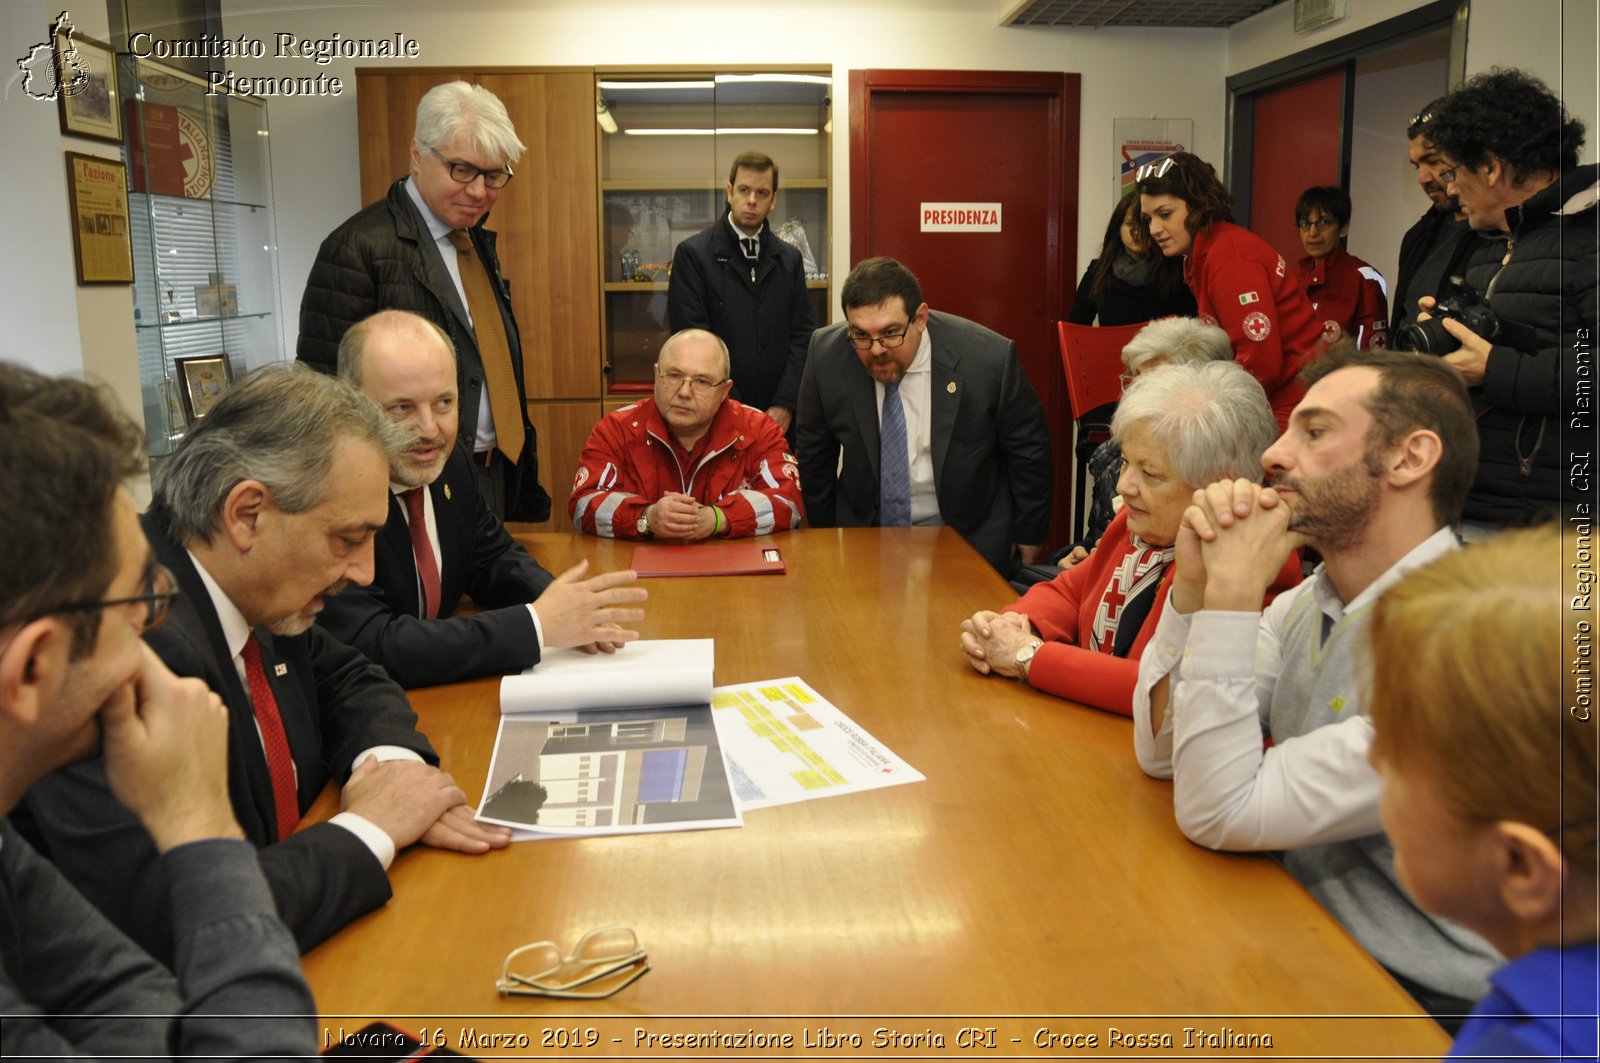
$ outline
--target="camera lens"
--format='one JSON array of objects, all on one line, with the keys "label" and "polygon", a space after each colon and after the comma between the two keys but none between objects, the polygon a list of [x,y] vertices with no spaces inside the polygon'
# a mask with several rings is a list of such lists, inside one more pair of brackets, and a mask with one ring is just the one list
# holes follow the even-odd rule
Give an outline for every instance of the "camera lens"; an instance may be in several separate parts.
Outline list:
[{"label": "camera lens", "polygon": [[1444,317],[1434,317],[1427,320],[1403,326],[1394,333],[1391,344],[1395,349],[1435,355],[1447,354],[1459,348],[1461,343],[1443,327]]}]

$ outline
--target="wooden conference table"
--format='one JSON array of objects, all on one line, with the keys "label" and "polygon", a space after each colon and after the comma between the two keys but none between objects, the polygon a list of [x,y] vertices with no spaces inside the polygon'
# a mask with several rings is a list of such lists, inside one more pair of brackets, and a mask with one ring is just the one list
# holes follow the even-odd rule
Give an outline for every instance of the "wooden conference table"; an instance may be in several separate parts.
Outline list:
[{"label": "wooden conference table", "polygon": [[[956,647],[960,619],[1015,597],[1000,578],[950,529],[806,529],[773,537],[788,566],[787,575],[649,580],[643,638],[715,637],[718,685],[798,675],[927,777],[925,782],[750,812],[742,829],[521,843],[479,858],[413,847],[393,865],[394,900],[309,953],[304,963],[328,1033],[359,1028],[365,1015],[431,1031],[467,1055],[670,1057],[716,1055],[638,1039],[636,1028],[660,1035],[754,1030],[791,1032],[794,1050],[727,1050],[751,1058],[1137,1056],[1135,1035],[1174,1038],[1161,1056],[1243,1055],[1264,1058],[1443,1054],[1448,1038],[1272,859],[1211,853],[1185,841],[1173,822],[1170,784],[1144,777],[1133,756],[1129,721],[968,670]],[[593,1003],[496,995],[501,957],[518,945],[548,938],[569,947],[588,929],[619,922],[635,928],[654,970],[617,996]],[[412,698],[444,765],[476,801],[486,777],[497,721],[497,680],[417,691]],[[633,545],[561,533],[519,536],[553,572],[586,557],[598,571],[626,568]],[[1239,1035],[1269,1035],[1273,1047],[1240,1048]]]}]

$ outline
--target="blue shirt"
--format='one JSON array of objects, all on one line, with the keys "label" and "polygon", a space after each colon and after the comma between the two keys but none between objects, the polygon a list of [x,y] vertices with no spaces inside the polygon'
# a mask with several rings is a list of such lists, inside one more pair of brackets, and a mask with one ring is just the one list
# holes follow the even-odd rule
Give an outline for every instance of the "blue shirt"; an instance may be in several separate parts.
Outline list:
[{"label": "blue shirt", "polygon": [[1600,942],[1592,941],[1560,948],[1540,948],[1501,967],[1490,976],[1491,992],[1479,1002],[1460,1030],[1447,1058],[1507,1059],[1532,1056],[1544,1059],[1596,1059],[1600,1004]]}]

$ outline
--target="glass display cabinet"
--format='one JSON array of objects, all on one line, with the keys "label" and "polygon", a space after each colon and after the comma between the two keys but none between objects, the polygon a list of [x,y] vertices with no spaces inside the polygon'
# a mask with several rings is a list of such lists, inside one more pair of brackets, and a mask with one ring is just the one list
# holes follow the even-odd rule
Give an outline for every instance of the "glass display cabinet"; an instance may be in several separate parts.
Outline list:
[{"label": "glass display cabinet", "polygon": [[761,151],[775,159],[780,175],[777,204],[768,221],[776,233],[802,251],[815,319],[819,325],[828,320],[829,193],[832,85],[828,67],[718,72],[598,71],[596,78],[600,210],[602,339],[608,394],[622,395],[651,389],[652,367],[661,344],[676,327],[667,320],[667,294],[670,266],[677,243],[717,222],[724,208],[728,169],[740,152]]},{"label": "glass display cabinet", "polygon": [[153,458],[167,454],[237,375],[283,358],[277,309],[276,241],[273,217],[266,106],[262,101],[219,91],[209,95],[206,84],[192,75],[151,60],[125,55],[119,57],[135,282],[135,318],[146,425]]}]

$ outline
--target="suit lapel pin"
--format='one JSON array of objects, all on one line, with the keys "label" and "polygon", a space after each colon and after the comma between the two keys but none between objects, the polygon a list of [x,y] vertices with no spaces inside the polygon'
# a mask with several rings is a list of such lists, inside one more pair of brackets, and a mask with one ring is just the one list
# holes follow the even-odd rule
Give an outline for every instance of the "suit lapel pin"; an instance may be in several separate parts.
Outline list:
[{"label": "suit lapel pin", "polygon": [[452,494],[451,485],[447,484],[444,485],[444,495],[447,500],[451,500]]},{"label": "suit lapel pin", "polygon": [[957,392],[957,385],[953,380],[947,384],[947,393],[954,394]]},{"label": "suit lapel pin", "polygon": [[286,676],[288,669],[287,665],[284,663],[277,663],[274,667],[274,675],[278,677],[282,677]]}]

